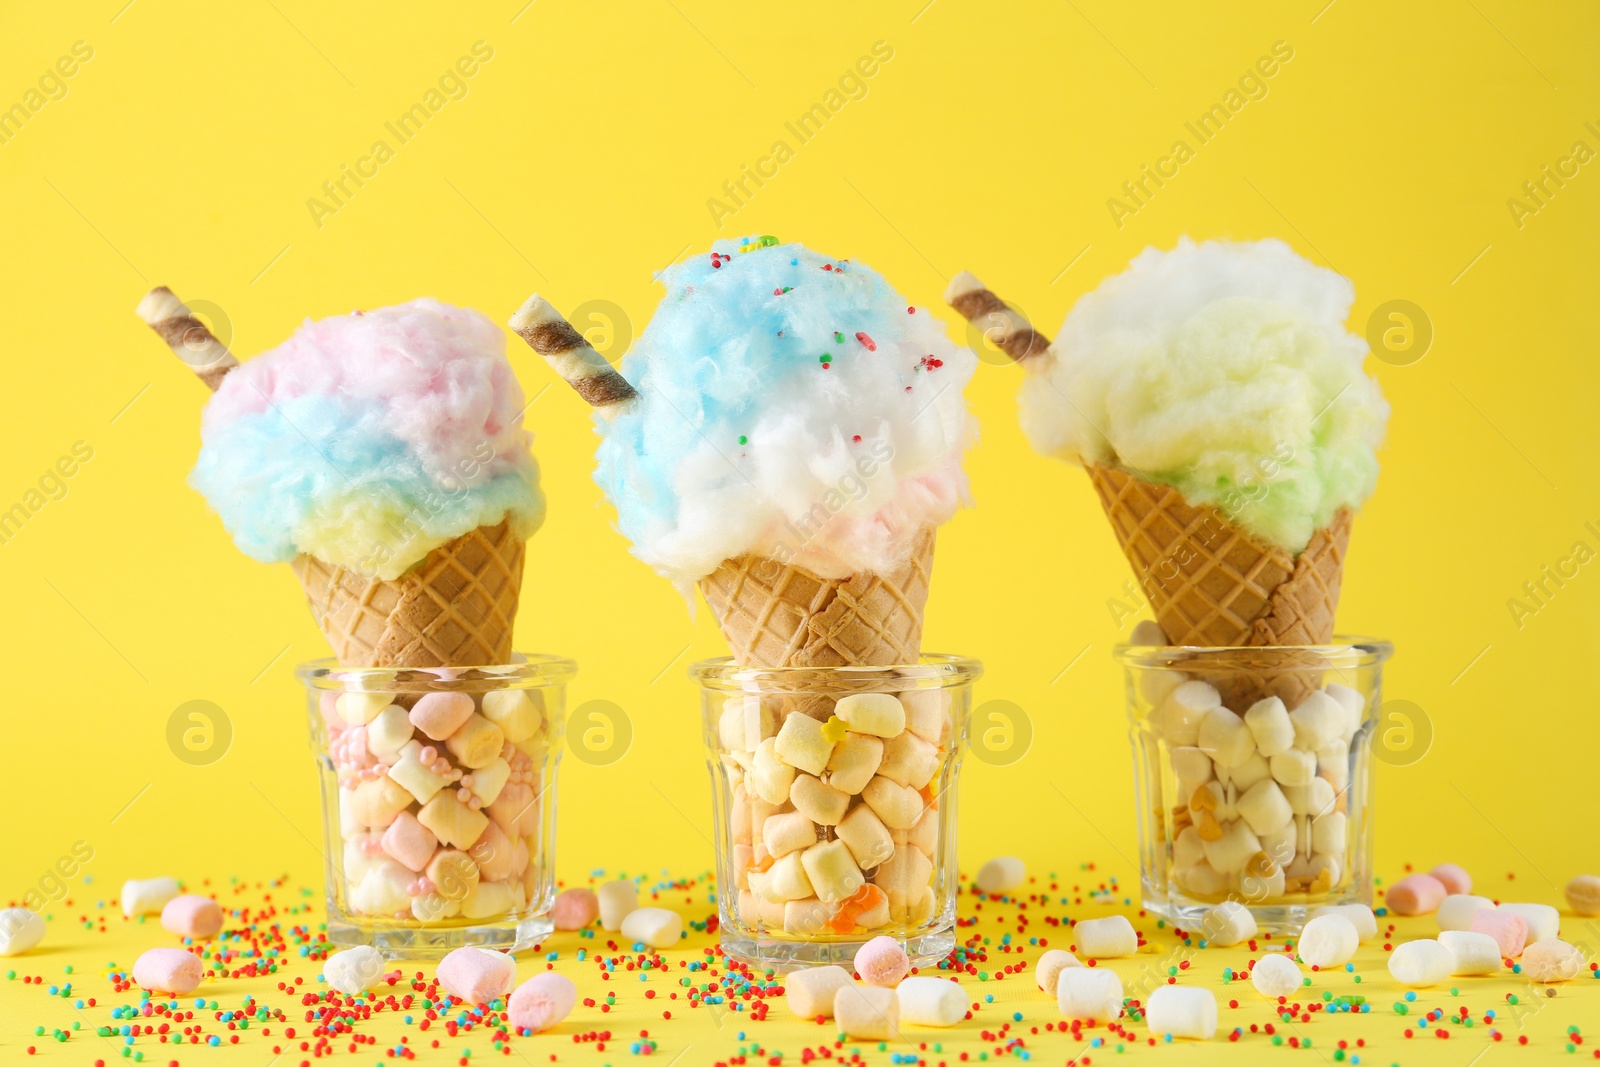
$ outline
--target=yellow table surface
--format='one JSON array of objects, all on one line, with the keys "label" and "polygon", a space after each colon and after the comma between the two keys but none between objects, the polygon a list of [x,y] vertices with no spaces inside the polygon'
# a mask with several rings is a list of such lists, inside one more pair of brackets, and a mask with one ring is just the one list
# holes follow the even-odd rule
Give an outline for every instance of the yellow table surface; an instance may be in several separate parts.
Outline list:
[{"label": "yellow table surface", "polygon": [[[636,952],[600,929],[561,934],[519,957],[519,980],[551,967],[578,983],[580,1004],[564,1023],[546,1034],[508,1038],[493,1017],[466,1027],[464,1008],[440,1009],[431,1021],[422,1001],[433,994],[433,963],[395,963],[396,980],[357,1006],[319,981],[319,962],[302,953],[324,918],[320,882],[295,876],[271,881],[197,880],[186,888],[213,895],[232,911],[222,938],[207,949],[211,975],[194,995],[151,1003],[176,1006],[171,1013],[128,1014],[142,1004],[138,988],[118,990],[114,980],[146,948],[179,943],[154,919],[124,920],[112,884],[96,879],[48,910],[49,934],[39,949],[9,961],[0,990],[0,1062],[102,1063],[291,1065],[333,1055],[341,1061],[382,1064],[400,1055],[427,1063],[489,1062],[623,1064],[647,1056],[682,1065],[807,1063],[813,1056],[874,1064],[949,1064],[1003,1060],[1057,1064],[1159,1059],[1238,1063],[1299,1049],[1330,1063],[1392,1064],[1547,1063],[1557,1055],[1600,1056],[1600,1044],[1580,1031],[1600,1018],[1600,985],[1592,972],[1558,987],[1533,984],[1508,970],[1494,977],[1452,979],[1407,1001],[1385,966],[1388,946],[1436,931],[1431,917],[1380,919],[1380,938],[1362,947],[1351,967],[1310,977],[1290,1019],[1239,976],[1263,953],[1283,950],[1282,938],[1224,950],[1192,943],[1139,909],[1132,873],[1087,863],[1076,869],[1035,872],[1014,898],[985,898],[969,888],[959,903],[961,981],[974,1006],[968,1020],[948,1030],[906,1026],[899,1041],[883,1044],[840,1039],[830,1026],[794,1018],[779,994],[782,979],[740,975],[715,956],[713,885],[706,876],[645,875],[641,902],[679,910],[689,931],[679,947],[659,954]],[[1114,1029],[1085,1026],[1075,1038],[1050,999],[1033,984],[1033,963],[1047,947],[1071,948],[1070,920],[1126,913],[1146,942],[1137,957],[1100,962],[1118,972],[1128,997],[1142,1000],[1163,981],[1211,988],[1219,999],[1219,1032],[1212,1042],[1166,1041],[1129,1015]],[[1475,890],[1498,899],[1537,899],[1511,871],[1479,877]],[[1593,944],[1597,921],[1574,917],[1563,908],[1563,937]],[[1369,1011],[1337,1011],[1342,998],[1362,997]],[[142,1032],[131,1042],[119,1029],[136,1023]],[[249,1010],[248,1026],[225,1021]],[[337,1037],[319,1028],[336,1018]]]}]

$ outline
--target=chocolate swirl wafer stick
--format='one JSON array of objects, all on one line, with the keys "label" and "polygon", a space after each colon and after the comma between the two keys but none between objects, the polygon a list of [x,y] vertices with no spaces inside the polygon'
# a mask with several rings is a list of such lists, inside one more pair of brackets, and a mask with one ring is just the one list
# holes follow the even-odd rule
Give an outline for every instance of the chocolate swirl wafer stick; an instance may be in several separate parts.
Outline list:
[{"label": "chocolate swirl wafer stick", "polygon": [[228,373],[239,365],[238,361],[198,318],[194,317],[183,303],[170,289],[163,286],[151,290],[139,303],[136,312],[194,372],[214,392]]},{"label": "chocolate swirl wafer stick", "polygon": [[577,393],[607,419],[612,419],[630,407],[637,398],[637,392],[550,304],[537,294],[533,294],[509,320],[509,326],[536,352],[543,357]]},{"label": "chocolate swirl wafer stick", "polygon": [[945,300],[968,320],[983,330],[986,337],[1018,362],[1045,355],[1050,345],[1049,339],[1032,328],[1030,324],[969,272],[961,271],[950,282],[945,293]]}]

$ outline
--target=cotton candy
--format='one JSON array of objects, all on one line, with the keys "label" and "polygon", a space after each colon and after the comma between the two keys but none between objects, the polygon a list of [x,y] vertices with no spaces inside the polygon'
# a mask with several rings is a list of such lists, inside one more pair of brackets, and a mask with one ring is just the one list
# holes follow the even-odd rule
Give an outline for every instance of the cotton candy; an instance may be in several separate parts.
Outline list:
[{"label": "cotton candy", "polygon": [[1339,508],[1363,504],[1373,490],[1378,468],[1375,450],[1382,439],[1389,410],[1374,381],[1361,373],[1366,344],[1344,328],[1355,293],[1349,280],[1300,258],[1282,241],[1196,243],[1184,238],[1172,252],[1145,249],[1122,274],[1109,278],[1072,308],[1042,372],[1026,376],[1021,395],[1021,424],[1037,451],[1088,464],[1120,465],[1151,481],[1175,487],[1191,505],[1215,505],[1237,524],[1269,543],[1298,553]]},{"label": "cotton candy", "polygon": [[204,412],[201,453],[190,480],[219,514],[241,550],[262,562],[282,562],[303,553],[389,580],[402,574],[434,548],[479,526],[497,524],[509,517],[518,536],[530,536],[542,522],[545,506],[521,413],[526,401],[505,356],[503,332],[483,315],[422,298],[403,305],[308,322],[278,348],[246,361],[226,376]]},{"label": "cotton candy", "polygon": [[820,255],[797,244],[718,241],[708,255],[698,255],[661,272],[667,295],[620,369],[640,398],[614,421],[595,420],[602,434],[596,480],[617,510],[619,526],[638,557],[685,588],[728,559],[751,553],[803,566],[825,577],[888,571],[908,557],[920,529],[944,523],[969,497],[960,457],[976,433],[961,392],[977,366],[973,353],[950,342],[938,318],[912,305],[869,267]]}]

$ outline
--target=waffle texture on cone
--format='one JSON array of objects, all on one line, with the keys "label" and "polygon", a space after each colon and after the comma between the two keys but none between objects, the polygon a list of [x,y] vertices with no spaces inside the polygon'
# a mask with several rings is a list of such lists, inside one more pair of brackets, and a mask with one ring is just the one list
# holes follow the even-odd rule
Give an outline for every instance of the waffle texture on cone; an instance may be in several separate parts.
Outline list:
[{"label": "waffle texture on cone", "polygon": [[924,613],[932,572],[936,532],[925,528],[917,538],[907,561],[886,574],[856,574],[842,579],[821,578],[808,570],[750,554],[727,561],[699,583],[738,664],[755,667],[891,666],[918,662]]},{"label": "waffle texture on cone", "polygon": [[302,555],[291,564],[303,586],[311,610],[341,666],[422,668],[503,664],[509,662],[526,545],[506,520],[494,526],[478,527],[432,550],[415,568],[398,578],[386,580]]},{"label": "waffle texture on cone", "polygon": [[[1204,647],[1325,645],[1332,639],[1352,518],[1349,508],[1339,510],[1329,525],[1317,531],[1299,557],[1250,537],[1213,507],[1193,507],[1173,488],[1149,483],[1116,468],[1093,466],[1087,470],[1119,542],[1170,644]],[[1226,704],[1237,710],[1266,695],[1278,695],[1293,708],[1321,679],[1305,670],[1321,660],[1315,653],[1263,653],[1262,672],[1245,677],[1209,679],[1223,691]]]}]

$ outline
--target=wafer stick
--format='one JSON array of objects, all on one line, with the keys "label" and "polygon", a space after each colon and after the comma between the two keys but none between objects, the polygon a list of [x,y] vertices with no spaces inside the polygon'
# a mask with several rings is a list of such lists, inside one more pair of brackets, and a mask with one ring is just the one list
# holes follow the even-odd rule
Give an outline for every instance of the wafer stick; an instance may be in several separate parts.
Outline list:
[{"label": "wafer stick", "polygon": [[537,294],[532,294],[509,320],[509,326],[536,352],[543,357],[578,394],[608,420],[627,410],[637,400],[638,392],[550,304]]},{"label": "wafer stick", "polygon": [[151,290],[139,303],[135,313],[148,324],[212,391],[216,390],[225,376],[239,365],[238,361],[198,318],[194,317],[183,303],[170,289],[163,286]]},{"label": "wafer stick", "polygon": [[968,320],[983,330],[985,336],[1015,360],[1021,362],[1046,353],[1050,345],[1050,340],[1032,328],[1026,319],[1013,310],[969,272],[961,271],[950,282],[945,293],[945,300]]}]

